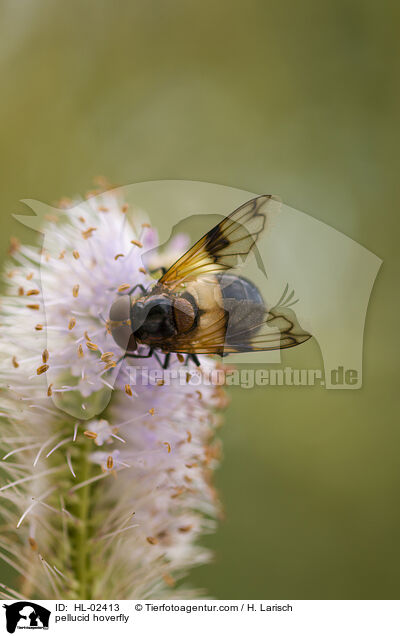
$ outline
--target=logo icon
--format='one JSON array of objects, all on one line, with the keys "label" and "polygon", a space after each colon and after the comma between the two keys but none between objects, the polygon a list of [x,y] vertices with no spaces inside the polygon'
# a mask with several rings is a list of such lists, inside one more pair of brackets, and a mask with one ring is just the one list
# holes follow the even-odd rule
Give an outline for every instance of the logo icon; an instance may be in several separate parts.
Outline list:
[{"label": "logo icon", "polygon": [[20,629],[48,629],[49,620],[51,612],[47,609],[37,604],[30,601],[20,601],[8,605],[4,604],[3,606],[6,612],[6,626],[8,633],[13,634],[17,628]]}]

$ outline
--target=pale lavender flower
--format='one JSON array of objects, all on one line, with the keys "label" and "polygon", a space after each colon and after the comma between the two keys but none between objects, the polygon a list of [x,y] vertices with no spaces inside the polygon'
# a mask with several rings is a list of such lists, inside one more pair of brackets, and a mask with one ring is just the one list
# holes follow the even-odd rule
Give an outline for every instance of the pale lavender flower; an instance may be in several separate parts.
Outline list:
[{"label": "pale lavender flower", "polygon": [[[210,554],[196,544],[199,534],[212,530],[219,507],[211,476],[218,459],[218,445],[213,438],[219,417],[213,412],[224,404],[223,390],[210,384],[195,386],[190,383],[191,363],[185,369],[186,383],[177,378],[168,384],[132,382],[134,369],[137,379],[160,367],[156,360],[127,360],[109,332],[107,318],[114,299],[139,283],[147,287],[155,281],[143,267],[142,254],[157,247],[157,236],[139,210],[132,217],[126,205],[111,191],[71,205],[67,210],[50,210],[52,219],[40,204],[31,203],[43,223],[43,249],[14,244],[12,258],[6,269],[7,295],[2,299],[0,347],[3,392],[2,407],[3,484],[0,490],[4,530],[0,540],[1,556],[20,576],[15,590],[3,587],[3,597],[70,598],[151,598],[183,596],[182,588],[175,590],[175,583],[194,565],[205,562]],[[200,360],[203,375],[215,368],[215,362],[204,356]],[[167,260],[177,256],[184,243],[181,236]],[[173,354],[172,369],[183,369],[181,357]],[[22,221],[36,227],[37,217],[27,217]]]}]

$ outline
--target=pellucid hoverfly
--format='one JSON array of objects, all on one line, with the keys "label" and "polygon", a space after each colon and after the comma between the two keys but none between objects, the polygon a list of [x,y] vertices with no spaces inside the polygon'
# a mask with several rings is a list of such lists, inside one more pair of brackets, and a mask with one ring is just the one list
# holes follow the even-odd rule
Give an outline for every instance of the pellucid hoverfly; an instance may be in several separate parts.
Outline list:
[{"label": "pellucid hoverfly", "polygon": [[[263,195],[246,202],[210,230],[165,272],[150,291],[137,284],[128,294],[119,297],[111,307],[109,317],[110,330],[115,341],[126,352],[125,356],[138,358],[149,357],[160,351],[166,354],[162,366],[167,369],[170,352],[185,353],[199,365],[196,354],[212,354],[225,355],[231,353],[279,349],[295,346],[311,338],[310,334],[301,328],[293,310],[289,308],[289,298],[282,297],[277,305],[271,308],[267,307],[258,289],[252,282],[229,271],[240,265],[254,247],[265,225],[267,208],[273,199],[270,195]],[[138,345],[146,345],[150,348],[145,355],[138,352]],[[142,293],[139,297],[132,297],[133,292],[139,287]]]}]

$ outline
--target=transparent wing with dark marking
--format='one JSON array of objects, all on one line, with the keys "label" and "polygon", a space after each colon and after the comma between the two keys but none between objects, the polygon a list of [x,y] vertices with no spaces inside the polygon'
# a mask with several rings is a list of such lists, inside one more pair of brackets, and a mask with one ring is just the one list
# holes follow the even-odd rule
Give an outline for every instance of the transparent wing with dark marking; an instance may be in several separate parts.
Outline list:
[{"label": "transparent wing with dark marking", "polygon": [[[265,225],[268,209],[279,204],[279,200],[271,195],[262,195],[247,202],[235,210],[209,231],[182,256],[159,280],[160,284],[172,288],[180,283],[196,279],[200,276],[219,273],[238,266],[245,260],[249,253],[255,246],[257,240]],[[257,253],[259,264],[263,270],[261,259]]]},{"label": "transparent wing with dark marking", "polygon": [[[163,349],[183,353],[222,354],[255,351],[265,351],[290,348],[304,342],[312,336],[301,327],[295,312],[291,307],[296,301],[291,301],[294,294],[287,295],[288,287],[287,285],[283,295],[279,300],[279,304],[268,310],[258,303],[254,303],[249,300],[238,301],[234,299],[224,299],[223,312],[217,302],[207,310],[207,329],[198,328],[186,334],[176,336],[169,342],[163,342]],[[215,298],[220,294],[218,282],[210,280],[208,284],[215,285]]]}]

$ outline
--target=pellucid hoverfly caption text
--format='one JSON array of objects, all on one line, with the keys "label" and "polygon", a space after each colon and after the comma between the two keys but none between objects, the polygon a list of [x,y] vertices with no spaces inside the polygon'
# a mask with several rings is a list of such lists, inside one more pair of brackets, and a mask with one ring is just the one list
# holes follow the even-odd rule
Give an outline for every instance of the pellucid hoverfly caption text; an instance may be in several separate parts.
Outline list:
[{"label": "pellucid hoverfly caption text", "polygon": [[163,601],[119,602],[87,602],[55,603],[54,623],[92,622],[97,623],[115,623],[126,624],[134,621],[135,614],[140,613],[192,614],[217,613],[243,613],[266,612],[270,613],[293,612],[294,608],[292,603],[276,604],[271,604],[266,601],[242,601],[234,603],[229,602],[195,601],[197,602],[175,601],[167,602]]}]

